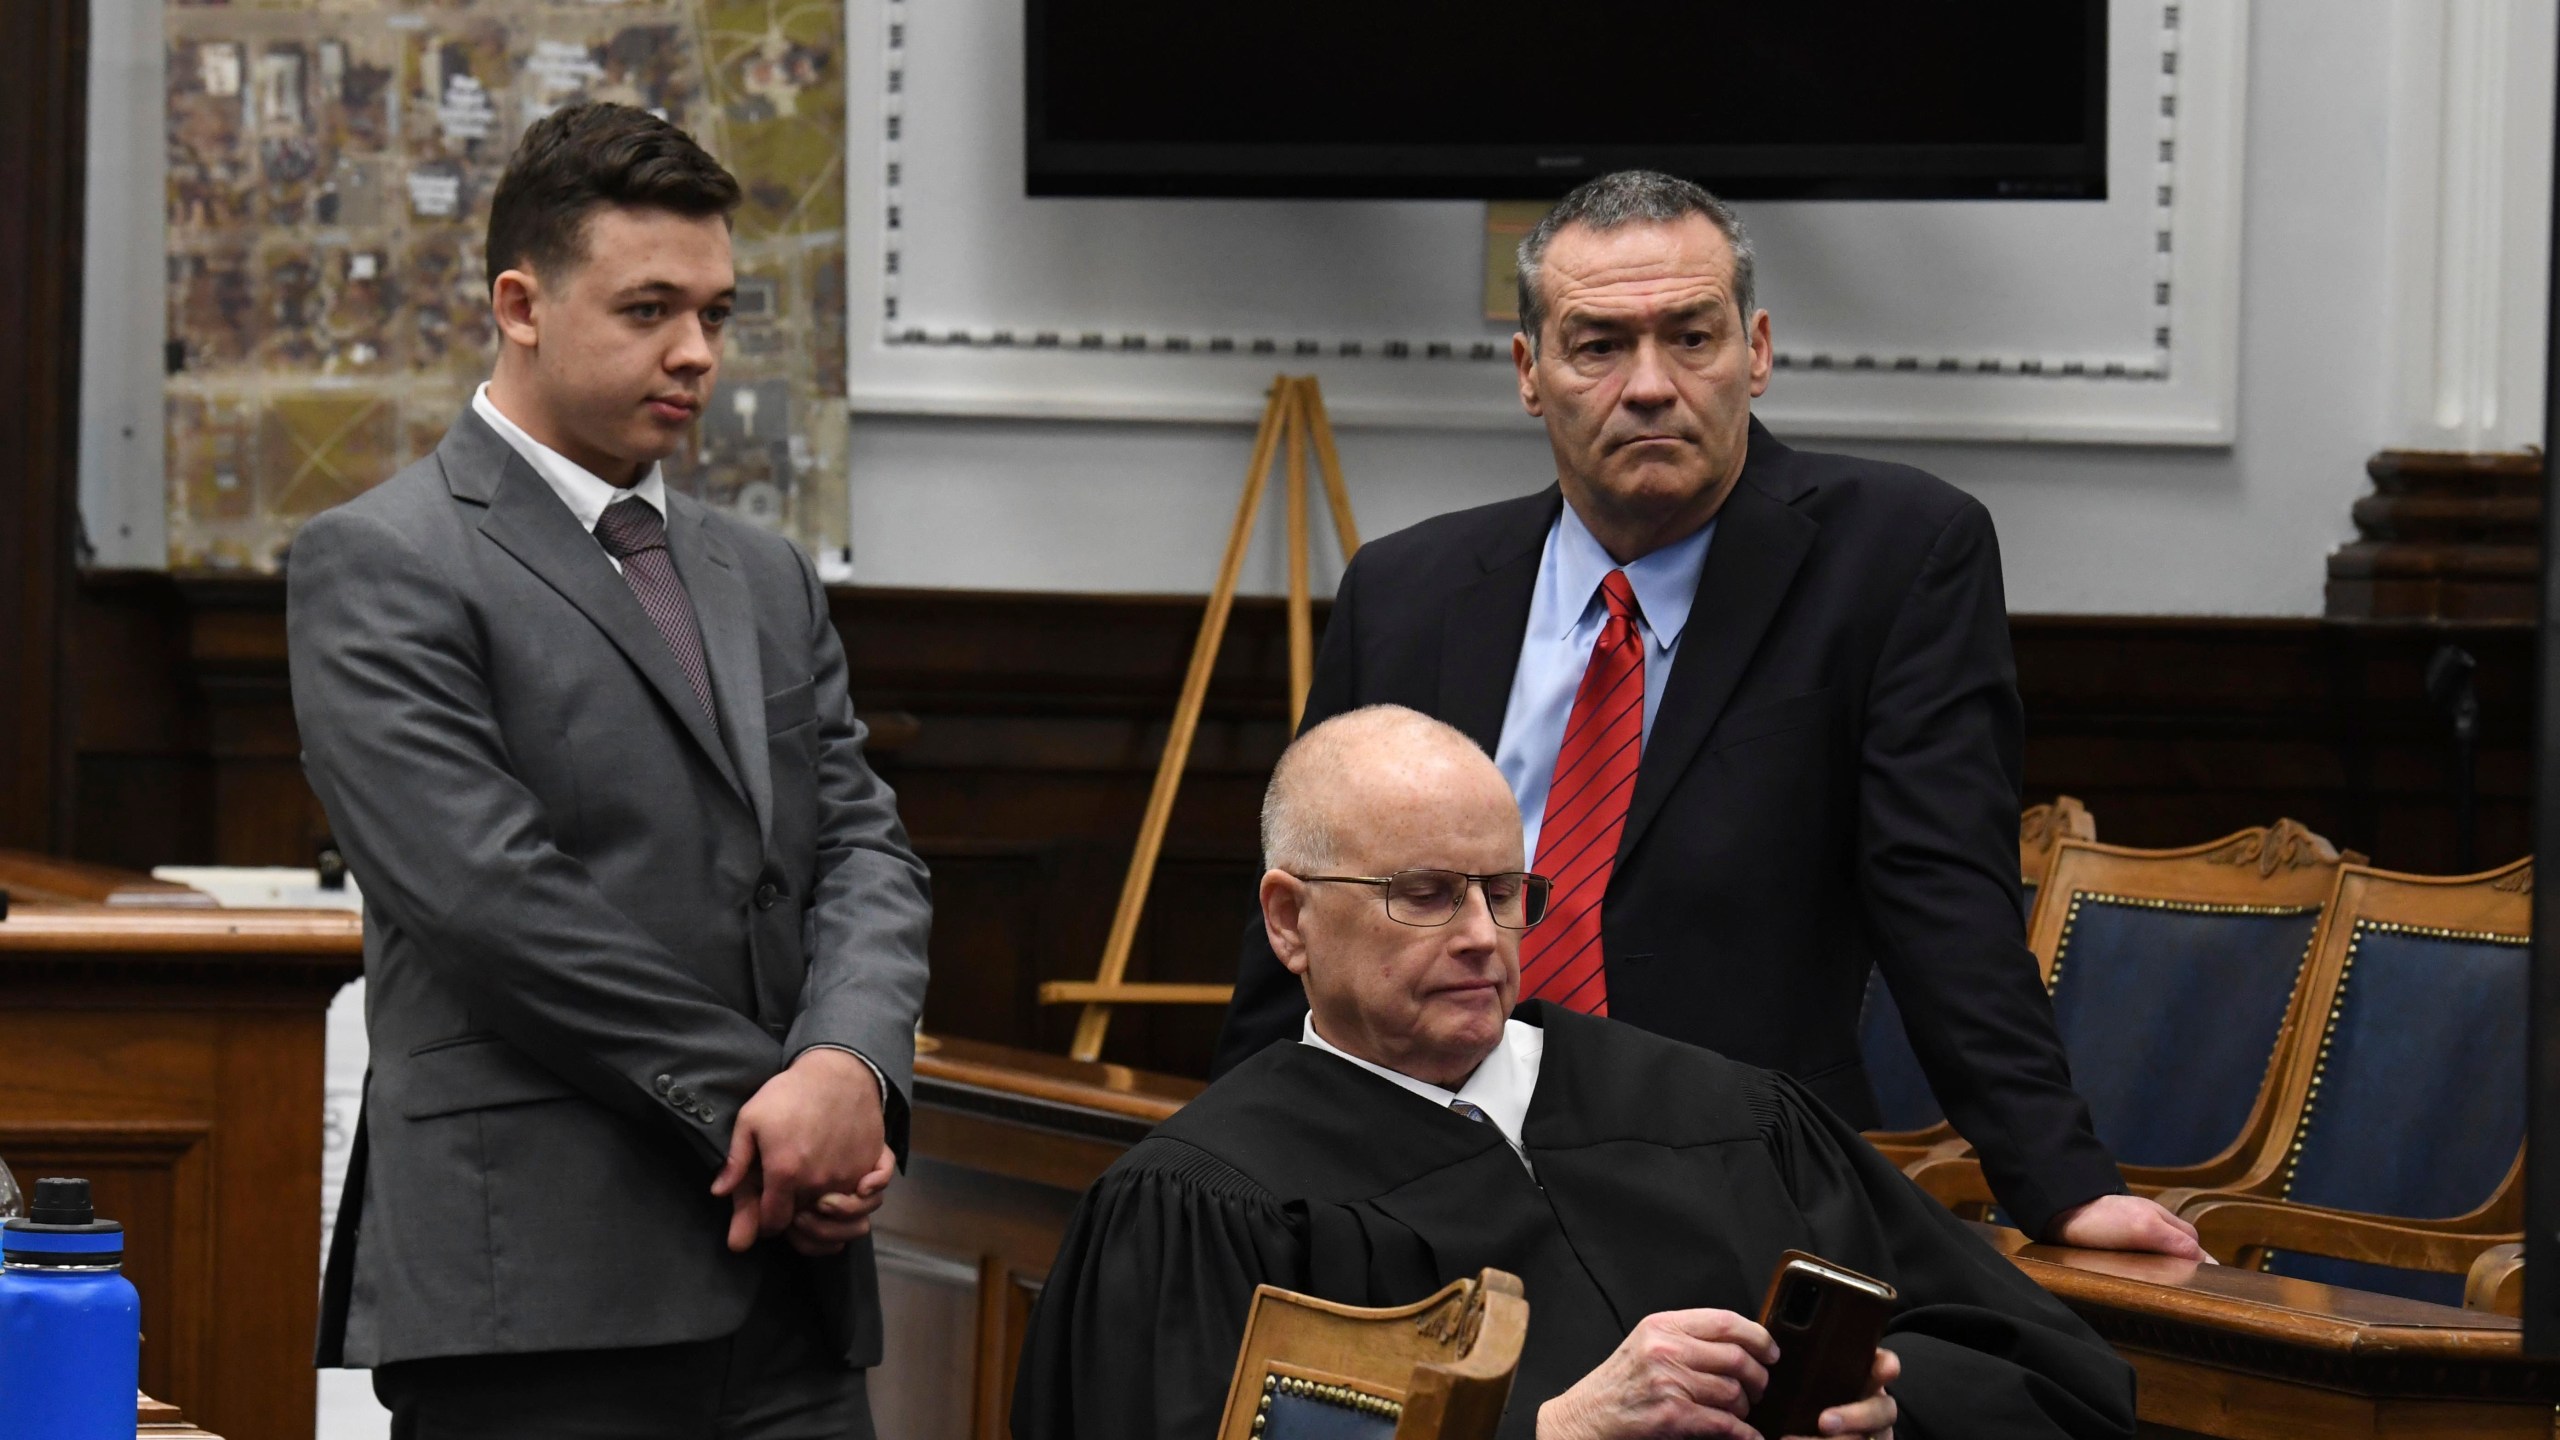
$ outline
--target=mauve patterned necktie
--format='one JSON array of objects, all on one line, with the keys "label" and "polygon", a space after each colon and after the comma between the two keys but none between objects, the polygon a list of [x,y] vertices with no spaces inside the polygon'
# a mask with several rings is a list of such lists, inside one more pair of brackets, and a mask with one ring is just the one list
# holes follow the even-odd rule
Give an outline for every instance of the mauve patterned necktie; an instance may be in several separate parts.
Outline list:
[{"label": "mauve patterned necktie", "polygon": [[652,504],[632,495],[608,505],[597,522],[594,535],[621,564],[622,573],[685,672],[703,710],[717,729],[717,718],[711,698],[706,658],[693,605],[672,561],[662,517]]},{"label": "mauve patterned necktie", "polygon": [[1449,1103],[1450,1110],[1464,1118],[1488,1124],[1494,1123],[1489,1115],[1473,1103],[1461,1099],[1453,1098]]},{"label": "mauve patterned necktie", "polygon": [[1546,917],[1522,939],[1521,952],[1522,994],[1595,1015],[1609,1014],[1603,959],[1601,910],[1640,763],[1644,693],[1644,636],[1635,621],[1640,611],[1625,571],[1613,569],[1602,581],[1601,592],[1608,615],[1571,708],[1544,809],[1535,870],[1551,878],[1554,890]]}]

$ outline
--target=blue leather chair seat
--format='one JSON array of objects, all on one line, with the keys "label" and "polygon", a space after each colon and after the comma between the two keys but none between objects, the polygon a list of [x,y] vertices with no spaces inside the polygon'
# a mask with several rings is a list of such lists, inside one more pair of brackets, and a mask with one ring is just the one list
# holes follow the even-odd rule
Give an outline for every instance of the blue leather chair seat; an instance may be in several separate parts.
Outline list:
[{"label": "blue leather chair seat", "polygon": [[2318,921],[2318,907],[2211,906],[2081,893],[2077,893],[2056,961],[2053,1007],[2077,1088],[2090,1105],[2096,1130],[2123,1164],[2184,1167],[2211,1159],[2239,1136],[2259,1091]]},{"label": "blue leather chair seat", "polygon": [[[2525,1141],[2528,946],[2521,938],[2461,934],[2359,922],[2329,1026],[2327,1046],[2285,1194],[2296,1202],[2410,1219],[2440,1219],[2468,1213],[2486,1202],[2504,1179]],[[2267,1267],[2276,1273],[2458,1305],[2464,1277],[2397,1270],[2320,1257],[2277,1254]]]},{"label": "blue leather chair seat", "polygon": [[1389,1403],[1335,1387],[1266,1375],[1258,1440],[1391,1440],[1400,1419],[1398,1410]]}]

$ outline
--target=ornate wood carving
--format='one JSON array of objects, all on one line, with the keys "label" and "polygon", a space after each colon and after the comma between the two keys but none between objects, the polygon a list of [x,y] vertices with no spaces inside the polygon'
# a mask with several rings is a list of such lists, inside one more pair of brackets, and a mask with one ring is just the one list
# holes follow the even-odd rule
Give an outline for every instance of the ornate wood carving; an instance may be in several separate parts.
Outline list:
[{"label": "ornate wood carving", "polygon": [[1414,1327],[1428,1339],[1445,1344],[1458,1341],[1457,1348],[1466,1348],[1461,1336],[1467,1336],[1470,1341],[1473,1325],[1480,1323],[1481,1296],[1453,1296],[1444,1303],[1437,1305],[1415,1317]]},{"label": "ornate wood carving", "polygon": [[2511,874],[2493,882],[2493,888],[2503,892],[2529,895],[2533,893],[2534,870],[2530,864]]},{"label": "ornate wood carving", "polygon": [[2271,876],[2282,870],[2339,864],[2341,856],[2329,842],[2300,823],[2289,819],[2280,819],[2275,825],[2247,832],[2201,857],[2211,863],[2255,867],[2262,878]]},{"label": "ornate wood carving", "polygon": [[2052,802],[2029,807],[2022,812],[2020,830],[2020,871],[2022,878],[2032,883],[2040,879],[2055,847],[2065,838],[2092,840],[2098,838],[2094,818],[2080,800],[2063,794]]}]

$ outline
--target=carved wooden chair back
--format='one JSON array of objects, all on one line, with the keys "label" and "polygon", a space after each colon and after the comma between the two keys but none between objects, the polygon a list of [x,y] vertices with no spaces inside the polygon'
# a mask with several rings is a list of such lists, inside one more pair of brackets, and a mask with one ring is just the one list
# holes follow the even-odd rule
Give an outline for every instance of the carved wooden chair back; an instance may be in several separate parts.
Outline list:
[{"label": "carved wooden chair back", "polygon": [[[2484,1248],[2521,1234],[2532,870],[2530,860],[2472,877],[2425,877],[2352,866],[2343,869],[2306,977],[2299,1042],[2285,1058],[2271,1107],[2273,1146],[2247,1176],[2184,1202],[2190,1213],[2213,1219],[2209,1242],[2281,1274],[2452,1304],[2463,1298],[2463,1272]],[[2278,1200],[2315,1218],[2340,1217],[2333,1225],[2292,1224],[2263,1205],[2207,1205],[2224,1195]],[[2359,1217],[2399,1222],[2376,1228],[2345,1223]],[[2460,1243],[2422,1244],[2422,1236],[2464,1237]]]},{"label": "carved wooden chair back", "polygon": [[[1861,1045],[1864,1064],[1879,1103],[1881,1126],[1867,1137],[1897,1163],[1904,1163],[1953,1136],[1907,1036],[1897,1004],[1880,972],[1870,974],[1861,1015]],[[2061,839],[2095,840],[2095,819],[2079,799],[2062,795],[2052,802],[2029,807],[2022,813],[2019,836],[2019,865],[2023,918],[2031,922],[2040,885]]]},{"label": "carved wooden chair back", "polygon": [[1517,1277],[1488,1267],[1472,1280],[1456,1281],[1417,1304],[1385,1309],[1352,1308],[1266,1285],[1256,1289],[1218,1440],[1490,1440],[1501,1418],[1525,1339],[1528,1308]]},{"label": "carved wooden chair back", "polygon": [[2098,837],[2094,818],[2082,802],[2068,795],[2058,796],[2054,802],[2030,807],[2022,813],[2019,844],[2022,909],[2030,923],[2034,915],[2038,894],[2060,844],[2065,839],[2095,841]]},{"label": "carved wooden chair back", "polygon": [[2265,1145],[2272,1120],[2272,1078],[2293,1017],[2319,921],[2344,860],[2333,846],[2295,821],[2284,820],[2197,846],[2147,851],[2067,839],[2058,845],[2028,942],[2044,970],[2075,1084],[2090,1105],[2096,1128],[2137,1190],[2215,1183],[2242,1172]]}]

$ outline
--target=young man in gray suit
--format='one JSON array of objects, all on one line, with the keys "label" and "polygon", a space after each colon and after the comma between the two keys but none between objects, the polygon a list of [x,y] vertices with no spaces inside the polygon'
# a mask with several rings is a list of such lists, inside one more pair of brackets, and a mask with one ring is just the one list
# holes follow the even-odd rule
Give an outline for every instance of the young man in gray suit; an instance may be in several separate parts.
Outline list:
[{"label": "young man in gray suit", "polygon": [[925,989],[929,894],[886,787],[869,770],[824,592],[794,546],[667,489],[659,472],[711,395],[735,284],[728,227],[738,184],[681,131],[634,108],[587,104],[533,125],[493,197],[487,255],[500,352],[495,371],[432,455],[303,528],[289,560],[290,673],[308,772],[364,890],[372,1072],[325,1286],[320,1363],[372,1368],[398,1436],[831,1437],[871,1435],[863,1371],[882,1355],[868,1223],[904,1149],[914,1026]]}]

